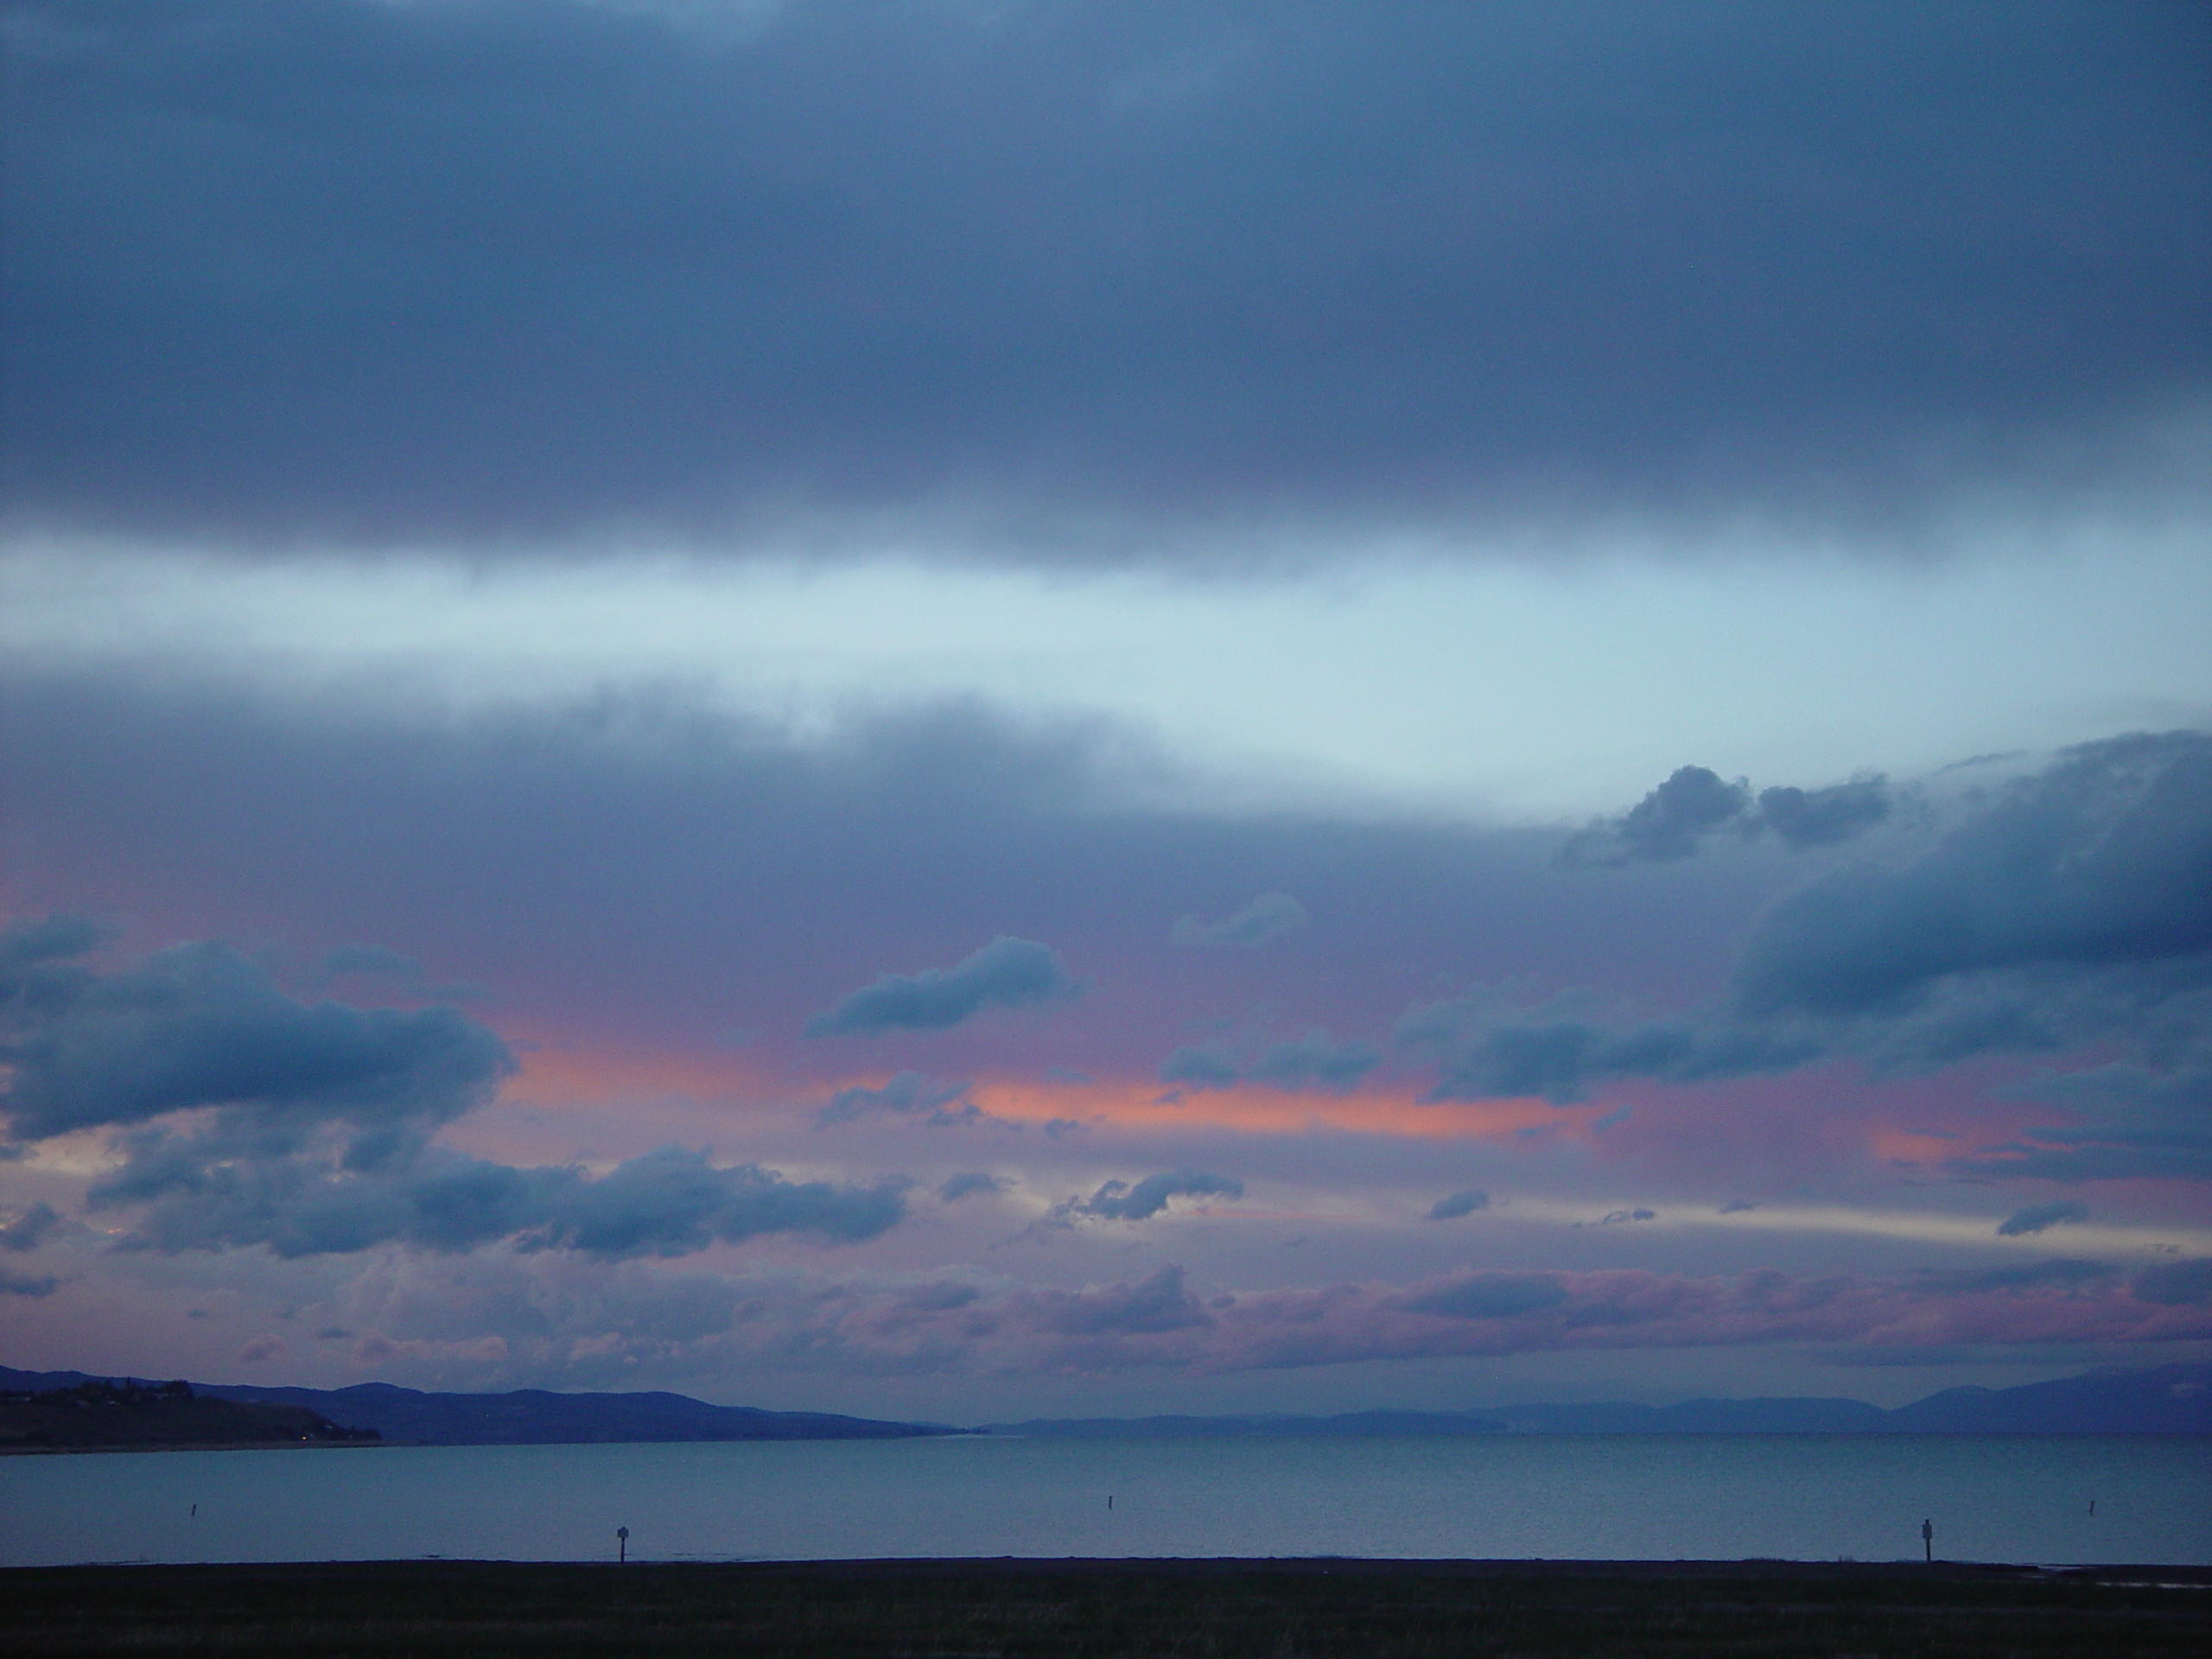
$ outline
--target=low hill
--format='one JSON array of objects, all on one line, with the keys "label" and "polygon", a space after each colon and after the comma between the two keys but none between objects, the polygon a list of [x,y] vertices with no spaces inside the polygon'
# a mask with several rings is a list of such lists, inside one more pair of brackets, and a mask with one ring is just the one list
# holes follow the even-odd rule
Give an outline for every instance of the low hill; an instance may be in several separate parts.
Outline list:
[{"label": "low hill", "polygon": [[2212,1433],[2212,1364],[2173,1364],[2138,1372],[2109,1370],[1999,1390],[1966,1387],[1942,1391],[1889,1414],[1896,1432],[2046,1433]]},{"label": "low hill", "polygon": [[[872,1420],[834,1414],[775,1411],[710,1404],[672,1393],[558,1393],[532,1389],[495,1394],[429,1393],[384,1383],[365,1383],[337,1390],[215,1384],[194,1384],[197,1395],[219,1401],[308,1410],[350,1428],[375,1430],[385,1441],[429,1445],[595,1443],[911,1438],[966,1433],[946,1426]],[[0,1390],[67,1388],[92,1380],[77,1372],[24,1373],[0,1366]]]},{"label": "low hill", "polygon": [[377,1428],[387,1440],[420,1444],[503,1444],[911,1438],[963,1432],[942,1426],[872,1420],[832,1414],[776,1411],[715,1405],[668,1392],[563,1393],[531,1389],[497,1394],[429,1393],[380,1383],[366,1383],[336,1390],[211,1385],[203,1390],[232,1400],[309,1407],[346,1423]]},{"label": "low hill", "polygon": [[313,1409],[298,1406],[250,1403],[209,1396],[180,1381],[157,1384],[86,1379],[68,1385],[42,1389],[0,1392],[0,1451],[82,1450],[197,1446],[365,1443],[380,1439],[375,1429],[340,1426]]}]

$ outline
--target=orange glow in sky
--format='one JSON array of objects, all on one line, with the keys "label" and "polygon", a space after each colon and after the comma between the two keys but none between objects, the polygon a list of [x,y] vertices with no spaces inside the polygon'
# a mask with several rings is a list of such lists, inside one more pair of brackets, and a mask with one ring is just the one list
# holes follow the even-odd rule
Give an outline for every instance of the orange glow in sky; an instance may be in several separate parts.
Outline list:
[{"label": "orange glow in sky", "polygon": [[[1221,1129],[1255,1135],[1331,1131],[1433,1139],[1499,1138],[1532,1128],[1576,1130],[1604,1109],[1595,1104],[1562,1109],[1538,1098],[1427,1103],[1413,1089],[1367,1090],[1342,1095],[1284,1090],[1249,1084],[1227,1090],[1170,1090],[1150,1079],[1084,1082],[1002,1078],[977,1081],[966,1095],[985,1115],[1012,1122],[1041,1127],[1057,1120],[1132,1130]],[[547,1047],[523,1052],[520,1074],[503,1092],[507,1101],[551,1106],[596,1102],[680,1098],[812,1113],[840,1086],[882,1087],[893,1074],[872,1072],[829,1084],[798,1084],[750,1064],[745,1053],[664,1052],[632,1054]]]},{"label": "orange glow in sky", "polygon": [[[969,1090],[970,1097],[988,1114],[1017,1122],[1044,1123],[1058,1118],[1128,1128],[1207,1128],[1260,1135],[1324,1130],[1440,1139],[1499,1137],[1534,1126],[1555,1127],[1569,1115],[1540,1099],[1423,1103],[1413,1090],[1333,1095],[1279,1090],[1250,1084],[1219,1090],[1164,1090],[1155,1082],[1039,1083],[982,1082]],[[1596,1114],[1593,1108],[1572,1113],[1578,1119]]]}]

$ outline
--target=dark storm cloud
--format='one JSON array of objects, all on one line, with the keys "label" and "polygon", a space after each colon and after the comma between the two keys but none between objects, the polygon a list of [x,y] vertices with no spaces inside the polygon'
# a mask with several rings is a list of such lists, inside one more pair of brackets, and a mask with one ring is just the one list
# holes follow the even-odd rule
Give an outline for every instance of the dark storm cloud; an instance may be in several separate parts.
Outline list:
[{"label": "dark storm cloud", "polygon": [[1445,1221],[1460,1218],[1488,1207],[1490,1201],[1487,1193],[1478,1190],[1469,1189],[1439,1200],[1427,1211],[1426,1218],[1431,1221]]},{"label": "dark storm cloud", "polygon": [[1015,1008],[1065,1001],[1081,989],[1055,951],[1034,942],[1001,935],[949,969],[927,969],[912,976],[887,975],[806,1022],[805,1034],[812,1038],[850,1034],[874,1036],[895,1030],[931,1031],[953,1027],[989,1007]]},{"label": "dark storm cloud", "polygon": [[1181,949],[1255,948],[1308,925],[1309,917],[1303,905],[1289,893],[1273,892],[1262,895],[1217,923],[1205,924],[1194,916],[1179,918],[1171,931],[1171,943]]},{"label": "dark storm cloud", "polygon": [[1592,824],[1567,841],[1559,856],[1567,868],[1675,861],[1691,856],[1708,836],[1726,828],[1747,841],[1770,833],[1794,849],[1840,844],[1890,819],[1896,803],[1886,779],[1876,774],[1811,791],[1792,786],[1769,787],[1754,794],[1745,780],[1725,781],[1707,767],[1681,766],[1624,815]]},{"label": "dark storm cloud", "polygon": [[1148,1176],[1133,1185],[1115,1179],[1103,1184],[1089,1200],[1065,1207],[1068,1214],[1102,1219],[1132,1221],[1147,1220],[1165,1210],[1172,1198],[1179,1196],[1243,1196],[1243,1183],[1189,1168]]},{"label": "dark storm cloud", "polygon": [[11,0],[4,480],[20,518],[207,540],[515,543],[574,534],[781,530],[795,538],[921,510],[1003,550],[1173,554],[1179,529],[1666,512],[1890,516],[1963,487],[2092,489],[2126,473],[2190,476],[2140,431],[2206,396],[2208,25],[2200,8],[2053,3],[1853,6],[1157,3],[899,7],[828,0],[784,6],[754,31],[684,31],[641,5],[194,0],[164,6]]},{"label": "dark storm cloud", "polygon": [[33,1141],[84,1128],[135,1124],[175,1111],[213,1106],[251,1114],[264,1127],[343,1122],[358,1131],[363,1156],[372,1142],[450,1122],[487,1097],[513,1063],[496,1035],[450,1009],[361,1009],[334,1002],[300,1003],[282,993],[264,967],[220,943],[195,943],[162,950],[137,968],[104,976],[75,965],[49,938],[54,924],[38,923],[24,936],[40,940],[44,960],[18,970],[0,993],[0,1027],[11,1084],[1,1100],[16,1138]]},{"label": "dark storm cloud", "polygon": [[1999,1236],[2015,1236],[2041,1233],[2058,1225],[2086,1222],[2091,1214],[2088,1206],[2077,1201],[2059,1200],[2025,1207],[2013,1213],[1999,1224],[1996,1230]]}]

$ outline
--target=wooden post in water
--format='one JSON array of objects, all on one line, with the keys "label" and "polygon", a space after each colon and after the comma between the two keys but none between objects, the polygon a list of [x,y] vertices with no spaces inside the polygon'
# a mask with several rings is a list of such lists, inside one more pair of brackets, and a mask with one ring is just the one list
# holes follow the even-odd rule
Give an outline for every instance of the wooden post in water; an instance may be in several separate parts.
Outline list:
[{"label": "wooden post in water", "polygon": [[617,1528],[618,1547],[618,1564],[626,1563],[626,1541],[629,1535],[629,1529],[625,1526]]},{"label": "wooden post in water", "polygon": [[1923,1535],[1925,1559],[1928,1564],[1932,1565],[1932,1521],[1924,1519],[1921,1531]]}]

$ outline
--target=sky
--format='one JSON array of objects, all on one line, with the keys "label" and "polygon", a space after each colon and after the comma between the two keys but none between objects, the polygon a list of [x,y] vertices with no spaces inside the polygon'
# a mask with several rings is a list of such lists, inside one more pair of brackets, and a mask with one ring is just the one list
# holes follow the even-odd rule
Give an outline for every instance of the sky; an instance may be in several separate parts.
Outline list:
[{"label": "sky", "polygon": [[949,1421],[1797,1393],[1878,1401],[2212,1356],[2212,16],[2188,4],[1054,3],[1050,0],[8,1],[0,363],[0,1326],[10,1365],[325,1387],[671,1389],[719,1402]]}]

